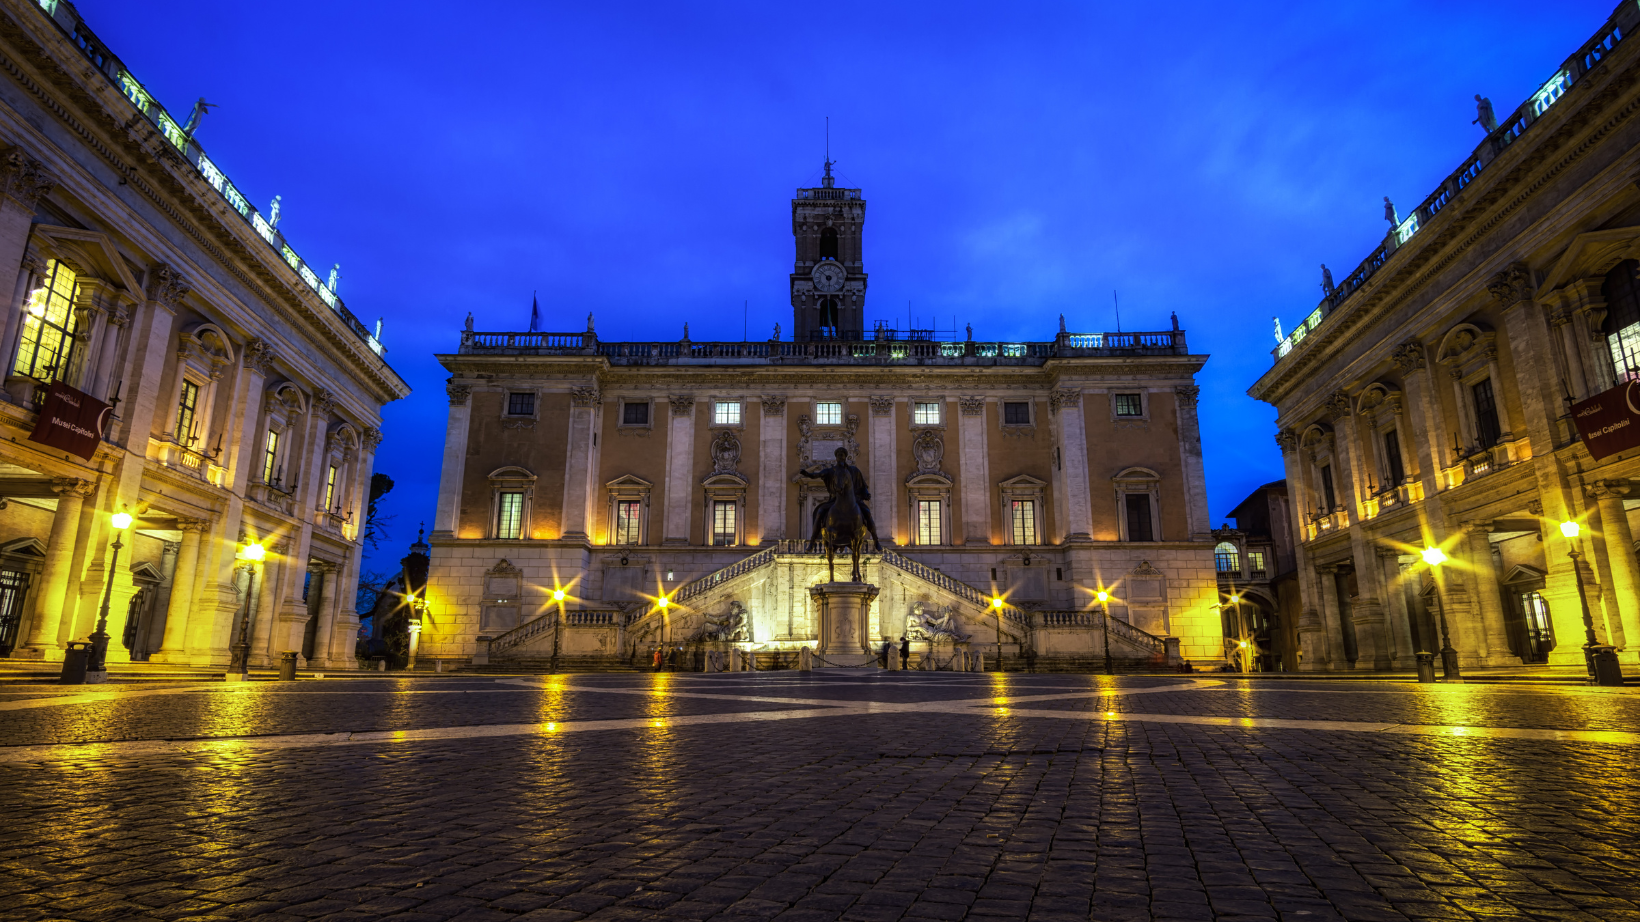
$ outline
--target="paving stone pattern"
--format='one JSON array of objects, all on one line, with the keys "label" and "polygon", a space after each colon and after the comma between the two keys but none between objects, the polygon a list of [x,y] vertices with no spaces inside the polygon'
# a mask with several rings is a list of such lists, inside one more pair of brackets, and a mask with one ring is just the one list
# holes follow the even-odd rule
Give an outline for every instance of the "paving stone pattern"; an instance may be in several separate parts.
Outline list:
[{"label": "paving stone pattern", "polygon": [[[988,709],[971,714],[909,710],[787,720],[662,726],[568,734],[121,758],[88,746],[63,746],[45,762],[0,764],[0,899],[5,920],[298,919],[500,920],[655,919],[803,920],[980,919],[1640,919],[1636,746],[1165,724],[1083,717],[1021,719]],[[465,680],[306,682],[121,699],[0,712],[0,746],[75,740],[115,718],[179,738],[387,726],[451,727],[521,716],[558,720],[770,710],[766,702],[676,697],[675,692],[908,703],[1155,686],[1167,680],[987,677],[977,682],[911,676],[869,685],[776,677],[570,677],[576,686],[647,690],[645,695],[563,691]],[[1287,717],[1338,708],[1360,722],[1459,707],[1451,690],[1371,685],[1387,694],[1335,695],[1289,686],[1250,693],[1205,690],[1098,699],[1131,710],[1252,708],[1258,717]],[[1549,714],[1585,719],[1563,729],[1640,729],[1626,719],[1640,698],[1570,690],[1476,690],[1472,712],[1504,726],[1536,726]]]}]

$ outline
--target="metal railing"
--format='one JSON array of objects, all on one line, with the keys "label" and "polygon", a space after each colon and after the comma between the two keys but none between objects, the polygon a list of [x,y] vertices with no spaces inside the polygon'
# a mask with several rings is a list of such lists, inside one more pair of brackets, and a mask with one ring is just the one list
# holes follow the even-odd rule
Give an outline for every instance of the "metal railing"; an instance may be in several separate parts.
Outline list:
[{"label": "metal railing", "polygon": [[1361,264],[1321,300],[1320,304],[1271,351],[1276,363],[1286,356],[1387,262],[1388,258],[1460,194],[1489,164],[1517,140],[1565,95],[1566,91],[1609,55],[1640,23],[1640,6],[1631,0],[1624,0],[1597,32],[1544,83],[1477,146],[1473,153],[1388,234],[1383,242]]}]

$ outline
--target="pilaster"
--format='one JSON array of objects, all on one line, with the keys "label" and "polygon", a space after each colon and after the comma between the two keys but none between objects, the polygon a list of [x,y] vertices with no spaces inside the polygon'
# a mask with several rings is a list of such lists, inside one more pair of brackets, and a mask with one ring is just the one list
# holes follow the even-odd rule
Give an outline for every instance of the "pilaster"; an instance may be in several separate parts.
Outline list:
[{"label": "pilaster", "polygon": [[[761,544],[772,544],[786,537],[786,486],[788,482],[785,415],[787,399],[784,395],[762,397],[759,436],[759,538]],[[872,457],[875,464],[877,454],[875,440],[872,445]],[[874,493],[873,502],[880,506],[882,496]]]},{"label": "pilaster", "polygon": [[663,545],[689,545],[691,536],[691,514],[694,503],[694,454],[695,398],[691,395],[670,397],[671,411],[667,449],[666,486]]},{"label": "pilaster", "polygon": [[965,544],[985,545],[991,543],[991,524],[989,488],[988,455],[986,448],[986,400],[982,397],[961,397],[957,402],[960,414],[960,433],[959,476],[961,481],[962,519],[960,530]]},{"label": "pilaster", "polygon": [[1056,418],[1058,425],[1060,464],[1063,472],[1068,516],[1067,541],[1091,541],[1092,525],[1087,445],[1080,390],[1068,389],[1056,389],[1050,393],[1050,411]]},{"label": "pilaster", "polygon": [[438,500],[435,516],[433,537],[456,537],[460,515],[460,502],[468,440],[471,385],[456,378],[447,380],[447,393],[449,406]]},{"label": "pilaster", "polygon": [[597,384],[572,388],[571,407],[566,449],[567,453],[563,499],[563,538],[586,540],[591,519],[590,506],[593,495],[591,481],[595,471],[593,438],[594,426],[601,398]]}]

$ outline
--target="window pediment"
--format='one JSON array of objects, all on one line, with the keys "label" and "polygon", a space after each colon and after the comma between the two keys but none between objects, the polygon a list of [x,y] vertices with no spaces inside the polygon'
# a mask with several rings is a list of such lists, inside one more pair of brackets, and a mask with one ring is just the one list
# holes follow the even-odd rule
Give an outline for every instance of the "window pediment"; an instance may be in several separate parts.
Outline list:
[{"label": "window pediment", "polygon": [[533,483],[538,479],[535,475],[523,468],[515,466],[507,466],[494,470],[487,476],[490,481],[513,482],[522,482]]}]

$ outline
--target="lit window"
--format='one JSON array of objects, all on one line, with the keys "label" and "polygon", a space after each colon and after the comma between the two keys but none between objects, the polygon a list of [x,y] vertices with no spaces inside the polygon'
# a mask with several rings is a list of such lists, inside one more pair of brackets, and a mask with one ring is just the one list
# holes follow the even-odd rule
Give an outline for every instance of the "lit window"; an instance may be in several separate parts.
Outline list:
[{"label": "lit window", "polygon": [[1011,504],[1011,514],[1013,543],[1017,545],[1037,545],[1037,525],[1035,511],[1035,502],[1031,500],[1013,500]]},{"label": "lit window", "polygon": [[1250,574],[1253,578],[1261,578],[1267,575],[1266,564],[1266,555],[1264,551],[1249,551],[1247,555]]},{"label": "lit window", "polygon": [[1240,573],[1240,555],[1238,547],[1234,543],[1226,541],[1218,544],[1215,549],[1215,559],[1217,571],[1223,573],[1227,572],[1234,573]]},{"label": "lit window", "polygon": [[623,500],[616,503],[616,525],[615,544],[634,545],[641,543],[640,511],[641,502],[637,500]]},{"label": "lit window", "polygon": [[940,500],[918,500],[917,505],[917,544],[922,545],[937,545],[943,542],[940,504]]},{"label": "lit window", "polygon": [[1030,425],[1030,404],[1026,402],[1005,402],[1003,406],[1004,416],[1004,425]]},{"label": "lit window", "polygon": [[1127,526],[1127,541],[1146,542],[1154,540],[1152,522],[1150,498],[1149,493],[1131,493],[1125,495],[1125,507]]},{"label": "lit window", "polygon": [[932,401],[916,401],[914,405],[913,418],[915,425],[938,425],[940,421],[939,403]]},{"label": "lit window", "polygon": [[70,366],[76,341],[77,317],[72,305],[77,286],[77,276],[70,268],[55,260],[48,260],[40,287],[31,292],[25,306],[23,328],[17,359],[14,368],[16,374],[49,383],[63,380]]},{"label": "lit window", "polygon": [[723,401],[714,403],[713,416],[713,425],[739,425],[741,421],[741,415],[742,405],[738,402]]},{"label": "lit window", "polygon": [[1116,415],[1120,417],[1137,417],[1143,415],[1141,395],[1137,393],[1115,394],[1116,410]]},{"label": "lit window", "polygon": [[1640,262],[1625,260],[1607,273],[1602,289],[1607,311],[1601,330],[1606,334],[1616,380],[1620,384],[1640,379]]},{"label": "lit window", "polygon": [[733,546],[736,542],[736,503],[732,501],[717,501],[713,503],[712,546]]},{"label": "lit window", "polygon": [[824,426],[842,426],[842,404],[838,402],[818,402],[815,407],[816,419],[816,424]]},{"label": "lit window", "polygon": [[1490,448],[1501,439],[1501,430],[1498,409],[1491,380],[1488,378],[1478,382],[1470,387],[1473,395],[1477,433],[1482,448]]},{"label": "lit window", "polygon": [[645,402],[627,402],[623,406],[622,424],[644,426],[649,425],[649,404]]},{"label": "lit window", "polygon": [[267,434],[266,447],[262,472],[262,479],[264,483],[273,483],[276,473],[276,466],[280,434],[275,430],[269,430]]},{"label": "lit window", "polygon": [[523,492],[501,492],[499,496],[496,536],[503,539],[516,539],[521,536],[522,512],[524,496]]},{"label": "lit window", "polygon": [[523,393],[511,392],[508,398],[508,415],[515,416],[533,416],[535,407],[535,394],[531,392]]},{"label": "lit window", "polygon": [[179,407],[174,437],[177,442],[186,445],[191,445],[195,440],[195,416],[200,388],[195,383],[185,380],[182,385],[179,401]]},{"label": "lit window", "polygon": [[335,492],[338,468],[334,465],[329,465],[327,473],[325,499],[325,507],[326,511],[335,511]]}]

